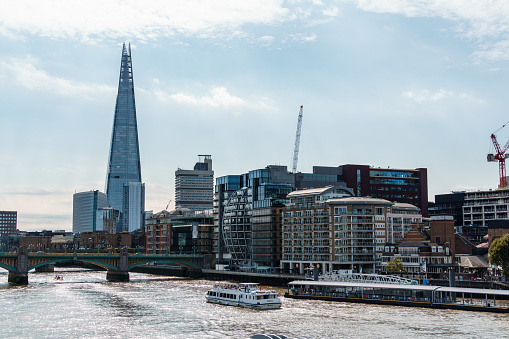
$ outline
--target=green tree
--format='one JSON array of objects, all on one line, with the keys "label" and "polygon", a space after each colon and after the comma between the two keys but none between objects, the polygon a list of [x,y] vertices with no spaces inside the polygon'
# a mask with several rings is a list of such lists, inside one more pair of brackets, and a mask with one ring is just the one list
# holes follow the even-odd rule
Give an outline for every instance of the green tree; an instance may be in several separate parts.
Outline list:
[{"label": "green tree", "polygon": [[489,254],[490,264],[499,266],[503,269],[505,277],[509,277],[509,234],[508,234],[500,238],[493,240],[489,248]]},{"label": "green tree", "polygon": [[404,268],[403,263],[401,259],[396,257],[393,257],[393,259],[385,265],[385,269],[388,273],[393,274],[397,274],[406,273],[406,271]]}]

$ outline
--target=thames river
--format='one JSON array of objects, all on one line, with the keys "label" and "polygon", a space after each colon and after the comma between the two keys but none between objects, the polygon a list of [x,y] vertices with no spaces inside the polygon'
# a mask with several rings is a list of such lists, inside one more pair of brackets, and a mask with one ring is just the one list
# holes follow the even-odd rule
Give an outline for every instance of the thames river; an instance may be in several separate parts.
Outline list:
[{"label": "thames river", "polygon": [[[54,273],[29,273],[29,286],[15,287],[7,285],[7,273],[0,268],[0,303],[2,311],[0,318],[0,338],[244,338],[248,338],[254,334],[282,334],[294,338],[399,338],[414,337],[500,338],[509,336],[509,314],[501,314],[447,310],[435,310],[386,306],[299,300],[281,298],[284,305],[279,310],[259,311],[205,303],[204,295],[214,282],[203,280],[187,280],[135,273],[130,273],[131,283],[108,283],[104,272],[62,269]],[[63,275],[63,281],[55,280],[56,273]],[[277,289],[282,296],[285,289]]]}]

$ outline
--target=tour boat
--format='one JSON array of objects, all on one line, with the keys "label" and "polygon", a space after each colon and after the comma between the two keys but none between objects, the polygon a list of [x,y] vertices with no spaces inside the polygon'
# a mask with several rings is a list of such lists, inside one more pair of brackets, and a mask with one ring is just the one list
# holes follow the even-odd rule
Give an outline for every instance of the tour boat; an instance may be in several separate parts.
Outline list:
[{"label": "tour boat", "polygon": [[258,310],[275,309],[282,307],[276,291],[272,290],[260,290],[257,283],[243,283],[241,284],[227,284],[215,285],[212,289],[207,292],[206,297],[207,302],[212,303],[249,308]]}]

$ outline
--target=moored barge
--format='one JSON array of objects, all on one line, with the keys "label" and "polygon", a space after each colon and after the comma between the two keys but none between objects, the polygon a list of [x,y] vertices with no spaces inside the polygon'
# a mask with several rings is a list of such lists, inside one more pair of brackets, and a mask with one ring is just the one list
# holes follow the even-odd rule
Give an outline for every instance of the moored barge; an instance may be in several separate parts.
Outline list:
[{"label": "moored barge", "polygon": [[286,298],[322,300],[385,305],[447,309],[504,313],[509,313],[509,290],[464,288],[422,285],[389,284],[373,283],[343,282],[315,281],[294,281],[288,284],[288,292],[284,294]]}]

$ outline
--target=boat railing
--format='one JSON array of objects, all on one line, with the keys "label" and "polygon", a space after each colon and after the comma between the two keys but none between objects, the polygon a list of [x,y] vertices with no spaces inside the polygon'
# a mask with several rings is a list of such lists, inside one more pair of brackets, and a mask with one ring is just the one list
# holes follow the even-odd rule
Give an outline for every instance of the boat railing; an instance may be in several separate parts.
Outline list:
[{"label": "boat railing", "polygon": [[324,281],[352,282],[367,282],[372,283],[395,284],[400,284],[417,285],[418,281],[397,276],[387,275],[370,274],[354,273],[327,273],[319,276],[319,280]]}]

